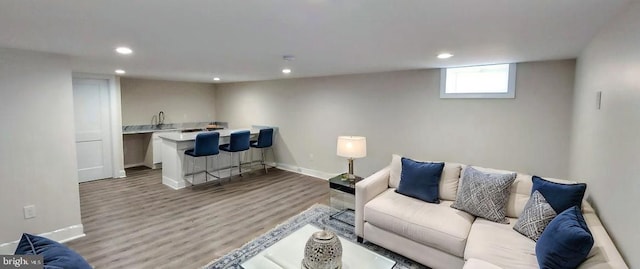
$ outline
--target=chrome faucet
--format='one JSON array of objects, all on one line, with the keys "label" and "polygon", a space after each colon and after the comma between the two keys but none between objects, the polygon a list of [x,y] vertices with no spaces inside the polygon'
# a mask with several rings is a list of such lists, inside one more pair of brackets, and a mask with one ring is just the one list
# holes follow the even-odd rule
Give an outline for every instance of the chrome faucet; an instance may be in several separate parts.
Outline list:
[{"label": "chrome faucet", "polygon": [[158,125],[160,125],[164,124],[164,118],[165,120],[164,114],[163,110],[162,112],[161,110],[158,115]]}]

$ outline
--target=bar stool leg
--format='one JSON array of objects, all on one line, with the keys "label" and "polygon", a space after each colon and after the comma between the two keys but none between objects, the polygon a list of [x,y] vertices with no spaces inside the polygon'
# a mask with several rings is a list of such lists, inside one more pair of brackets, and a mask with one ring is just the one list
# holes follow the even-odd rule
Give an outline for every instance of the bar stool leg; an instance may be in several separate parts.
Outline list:
[{"label": "bar stool leg", "polygon": [[264,171],[265,169],[265,174],[268,173],[267,168],[265,162],[265,151],[264,153],[265,149],[263,148],[261,148],[261,163],[263,167]]},{"label": "bar stool leg", "polygon": [[231,181],[233,166],[233,152],[230,152],[230,158],[229,171],[229,175],[228,179],[229,183]]},{"label": "bar stool leg", "polygon": [[216,155],[216,168],[218,176],[219,184],[222,185],[222,180],[220,172],[220,164],[219,157],[220,156]]},{"label": "bar stool leg", "polygon": [[208,162],[209,156],[205,156],[205,182],[208,182]]},{"label": "bar stool leg", "polygon": [[192,162],[191,176],[192,178],[191,182],[191,186],[193,187],[195,182],[195,163],[196,159],[197,158],[193,157],[191,162]]},{"label": "bar stool leg", "polygon": [[238,163],[239,173],[240,177],[242,177],[242,173],[241,160],[241,154],[243,153],[239,152],[238,155]]},{"label": "bar stool leg", "polygon": [[249,166],[249,170],[252,171],[254,170],[254,157],[255,153],[252,147],[248,150],[249,156],[249,163],[248,161]]}]

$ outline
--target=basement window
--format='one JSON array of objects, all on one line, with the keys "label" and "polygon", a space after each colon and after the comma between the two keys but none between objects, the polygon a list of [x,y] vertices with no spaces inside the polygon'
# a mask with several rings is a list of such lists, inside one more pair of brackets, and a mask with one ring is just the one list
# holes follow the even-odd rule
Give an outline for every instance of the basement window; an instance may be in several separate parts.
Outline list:
[{"label": "basement window", "polygon": [[440,98],[515,98],[515,86],[516,64],[500,64],[496,65],[487,65],[466,67],[450,68],[445,68],[441,70]]}]

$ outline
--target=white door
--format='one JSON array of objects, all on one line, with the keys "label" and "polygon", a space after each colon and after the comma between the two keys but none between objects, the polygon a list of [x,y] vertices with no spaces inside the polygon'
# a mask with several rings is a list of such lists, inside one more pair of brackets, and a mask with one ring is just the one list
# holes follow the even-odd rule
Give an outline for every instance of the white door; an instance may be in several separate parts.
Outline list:
[{"label": "white door", "polygon": [[110,134],[109,99],[108,80],[96,79],[87,79],[73,78],[74,107],[76,136],[76,145],[79,182],[112,177],[111,139]]}]

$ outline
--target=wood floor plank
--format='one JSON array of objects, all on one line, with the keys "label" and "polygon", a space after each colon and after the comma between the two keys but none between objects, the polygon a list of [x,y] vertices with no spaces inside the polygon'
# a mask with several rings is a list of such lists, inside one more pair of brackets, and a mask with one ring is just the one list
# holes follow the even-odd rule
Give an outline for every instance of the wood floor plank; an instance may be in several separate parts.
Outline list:
[{"label": "wood floor plank", "polygon": [[96,268],[199,268],[242,245],[316,203],[329,203],[328,181],[272,168],[267,175],[263,172],[234,178],[230,183],[224,182],[222,186],[211,184],[178,190],[173,190],[161,183],[161,170],[150,170],[132,169],[127,171],[128,178],[99,180],[80,184],[80,199],[82,219],[86,236],[66,244],[81,254]]}]

